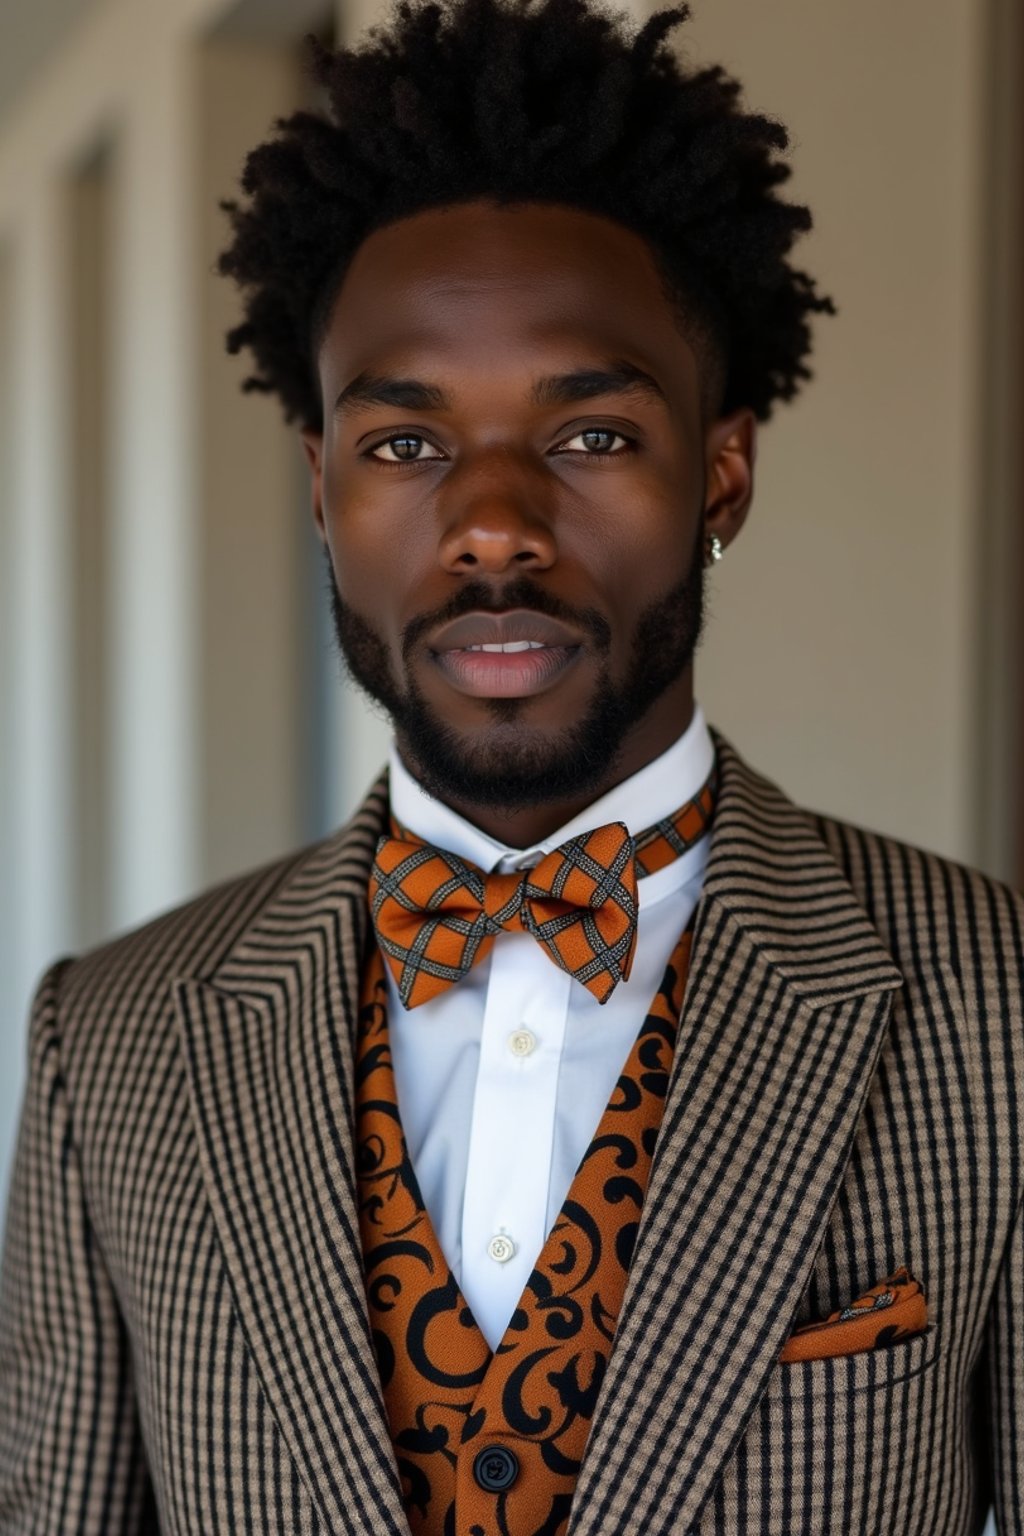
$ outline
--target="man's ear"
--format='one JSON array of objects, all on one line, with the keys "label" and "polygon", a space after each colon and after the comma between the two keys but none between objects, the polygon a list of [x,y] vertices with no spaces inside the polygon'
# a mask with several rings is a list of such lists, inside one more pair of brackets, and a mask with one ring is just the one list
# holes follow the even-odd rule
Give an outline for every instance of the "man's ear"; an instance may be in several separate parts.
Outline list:
[{"label": "man's ear", "polygon": [[706,488],[704,513],[707,534],[717,534],[723,548],[729,545],[743,526],[753,495],[757,439],[757,421],[752,409],[745,406],[716,421],[708,428],[705,439]]},{"label": "man's ear", "polygon": [[315,524],[321,541],[326,545],[327,539],[323,508],[322,487],[323,441],[323,433],[304,428],[299,431],[305,454],[311,470],[311,502]]}]

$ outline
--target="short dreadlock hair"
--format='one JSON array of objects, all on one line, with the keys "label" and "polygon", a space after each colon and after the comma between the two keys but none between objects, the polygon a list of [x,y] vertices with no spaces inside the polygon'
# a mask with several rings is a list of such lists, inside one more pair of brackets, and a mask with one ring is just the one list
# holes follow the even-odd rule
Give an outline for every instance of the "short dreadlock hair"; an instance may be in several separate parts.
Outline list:
[{"label": "short dreadlock hair", "polygon": [[278,394],[288,419],[318,431],[323,423],[316,357],[341,281],[356,249],[372,230],[421,210],[484,198],[502,204],[546,201],[604,215],[644,237],[700,361],[704,405],[724,413],[744,405],[766,421],[776,400],[789,400],[811,373],[804,360],[811,348],[809,313],[836,311],[807,274],[788,265],[786,256],[798,233],[811,227],[810,211],[775,194],[791,172],[772,152],[788,148],[787,130],[776,119],[739,110],[740,85],[719,66],[686,71],[664,40],[690,13],[686,4],[659,11],[638,28],[591,0],[400,0],[358,47],[329,50],[309,36],[310,71],[327,96],[328,114],[300,111],[274,121],[278,133],[249,152],[240,184],[249,202],[223,201],[235,237],[217,265],[243,288],[245,319],[226,335],[230,353],[249,348],[258,367],[242,388]]}]

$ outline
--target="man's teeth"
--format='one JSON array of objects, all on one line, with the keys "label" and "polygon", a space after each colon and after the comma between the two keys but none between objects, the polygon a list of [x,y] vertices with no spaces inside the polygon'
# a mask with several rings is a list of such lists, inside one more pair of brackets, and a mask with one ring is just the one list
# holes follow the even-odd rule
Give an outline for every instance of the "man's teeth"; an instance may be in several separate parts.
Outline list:
[{"label": "man's teeth", "polygon": [[491,643],[471,646],[464,648],[470,651],[501,652],[506,653],[521,652],[531,649],[546,648],[544,643],[525,640],[521,641],[502,643]]}]

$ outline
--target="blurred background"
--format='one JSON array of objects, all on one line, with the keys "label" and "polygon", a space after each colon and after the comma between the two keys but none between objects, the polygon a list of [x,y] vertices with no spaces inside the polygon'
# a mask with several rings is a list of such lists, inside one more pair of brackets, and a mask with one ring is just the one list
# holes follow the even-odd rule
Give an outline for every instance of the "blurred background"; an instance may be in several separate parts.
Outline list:
[{"label": "blurred background", "polygon": [[[347,815],[381,764],[388,732],[343,681],[333,652],[304,460],[275,403],[237,390],[245,365],[222,350],[236,299],[211,266],[228,233],[216,199],[234,192],[244,155],[280,114],[313,101],[302,71],[302,34],[351,42],[375,17],[372,0],[0,0],[0,1202],[5,1189],[23,1079],[28,998],[44,964],[134,925],[213,882],[324,834]],[[1023,882],[1022,753],[1024,562],[1022,123],[1024,16],[1018,0],[699,0],[678,44],[694,63],[722,62],[744,82],[747,106],[779,116],[792,132],[790,196],[810,204],[816,226],[793,253],[841,311],[817,322],[814,381],[761,432],[754,514],[712,579],[710,628],[697,664],[698,698],[749,760],[802,802],[955,857],[1018,885]]]}]

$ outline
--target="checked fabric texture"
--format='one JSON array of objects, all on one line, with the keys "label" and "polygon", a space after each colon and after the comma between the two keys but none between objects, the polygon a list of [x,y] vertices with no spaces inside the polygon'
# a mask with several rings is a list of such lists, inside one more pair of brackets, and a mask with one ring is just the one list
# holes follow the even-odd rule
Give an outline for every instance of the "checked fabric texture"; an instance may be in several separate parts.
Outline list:
[{"label": "checked fabric texture", "polygon": [[623,822],[612,822],[564,842],[529,870],[511,874],[488,874],[454,854],[421,841],[392,821],[392,835],[380,838],[369,884],[370,908],[378,942],[393,975],[401,1003],[409,1010],[442,993],[486,957],[498,933],[526,929],[543,945],[553,962],[590,990],[604,1004],[620,980],[628,978],[636,943],[637,883],[685,852],[708,830],[715,804],[715,768],[697,794],[676,812],[633,838]]},{"label": "checked fabric texture", "polygon": [[[612,1348],[663,1112],[688,972],[692,930],[679,940],[598,1127],[496,1352],[492,1353],[443,1255],[421,1194],[402,1130],[389,1044],[385,977],[379,950],[373,948],[364,973],[356,1050],[356,1143],[359,1222],[373,1342],[412,1536],[563,1536],[581,1463]],[[473,1468],[480,1453],[495,1445],[512,1451],[518,1469],[507,1489],[491,1492],[477,1484]]]},{"label": "checked fabric texture", "polygon": [[[613,1347],[577,1480],[571,1536],[978,1536],[992,1503],[1000,1536],[1024,1536],[1024,899],[962,865],[794,804],[716,733],[720,780],[678,1044]],[[39,981],[25,1042],[27,1072],[0,1271],[0,1532],[13,1536],[410,1536],[370,1334],[358,1209],[355,1040],[369,933],[367,879],[389,806],[382,776],[350,823],[320,842],[246,872],[98,947],[57,958]],[[887,1348],[782,1364],[777,1358],[794,1326],[825,1317],[905,1262],[927,1291],[928,1327]]]}]

